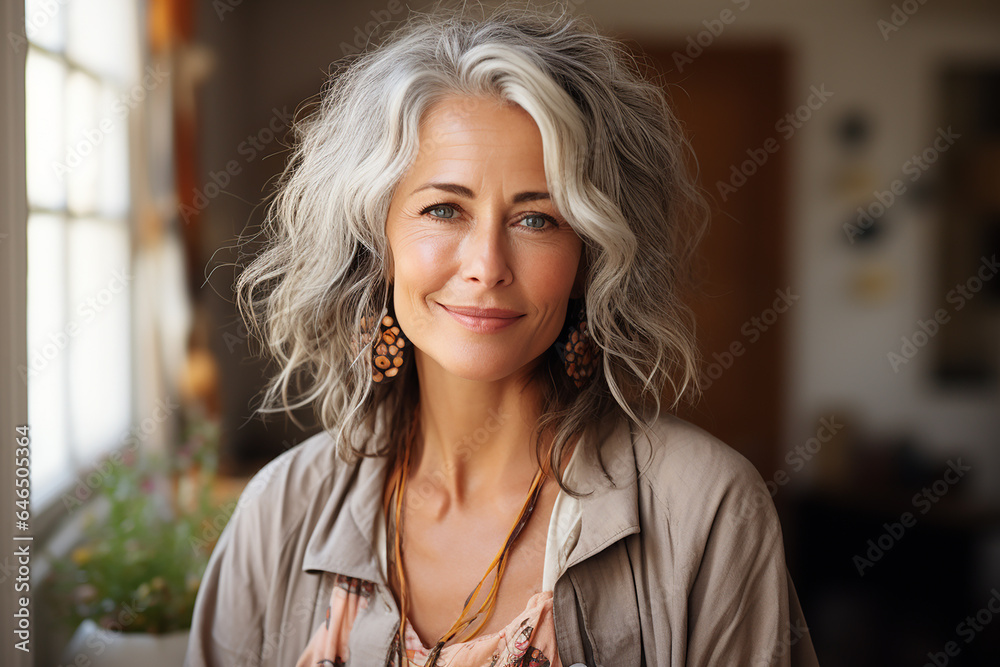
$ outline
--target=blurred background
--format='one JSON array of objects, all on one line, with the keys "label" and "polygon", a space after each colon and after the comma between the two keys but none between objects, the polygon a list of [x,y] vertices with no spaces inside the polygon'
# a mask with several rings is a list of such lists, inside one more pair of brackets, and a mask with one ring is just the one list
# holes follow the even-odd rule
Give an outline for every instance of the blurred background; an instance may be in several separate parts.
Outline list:
[{"label": "blurred background", "polygon": [[[821,665],[995,665],[1000,649],[1000,368],[1000,4],[987,0],[699,1],[573,0],[568,5],[632,47],[645,71],[663,85],[688,131],[714,217],[700,252],[705,280],[688,298],[697,315],[707,392],[699,404],[680,413],[742,452],[757,466],[782,517],[787,557]],[[425,2],[285,0],[32,0],[4,5],[4,191],[3,298],[4,429],[30,441],[30,528],[7,526],[32,534],[34,664],[51,665],[80,648],[85,625],[171,638],[179,651],[203,564],[250,475],[317,430],[304,412],[302,429],[284,417],[253,414],[269,366],[258,358],[232,303],[239,234],[261,223],[264,199],[288,156],[288,124],[308,113],[333,63],[374,43]],[[0,577],[11,587],[17,571],[8,557]],[[1,486],[15,506],[14,473]],[[12,587],[3,613],[17,610]]]}]

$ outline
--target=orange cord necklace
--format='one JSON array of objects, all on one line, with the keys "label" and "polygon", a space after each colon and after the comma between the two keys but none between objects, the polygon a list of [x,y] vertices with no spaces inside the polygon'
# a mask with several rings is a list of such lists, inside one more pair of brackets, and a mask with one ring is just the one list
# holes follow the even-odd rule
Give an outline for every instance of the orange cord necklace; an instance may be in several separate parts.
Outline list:
[{"label": "orange cord necklace", "polygon": [[[445,643],[469,626],[485,610],[486,614],[482,621],[463,642],[476,636],[491,616],[494,608],[502,575],[506,565],[510,549],[533,511],[537,497],[545,481],[540,468],[533,480],[526,500],[503,546],[493,560],[480,582],[468,597],[459,617],[452,626],[436,643],[428,655],[425,667],[435,666],[437,658]],[[389,559],[394,562],[399,583],[401,616],[398,641],[400,665],[408,665],[405,650],[405,635],[407,604],[407,588],[403,569],[401,547],[402,515],[402,501],[406,478],[409,470],[410,454],[417,432],[420,410],[416,410],[402,453],[398,452],[384,496],[384,509],[388,527],[394,526],[392,539],[393,547]],[[496,567],[497,573],[487,598],[471,618],[463,620],[486,579]]]}]

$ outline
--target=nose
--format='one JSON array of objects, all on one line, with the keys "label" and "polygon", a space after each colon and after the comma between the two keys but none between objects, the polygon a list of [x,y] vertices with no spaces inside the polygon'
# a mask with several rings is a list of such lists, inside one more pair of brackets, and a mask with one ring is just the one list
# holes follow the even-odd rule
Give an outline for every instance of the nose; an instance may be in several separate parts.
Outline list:
[{"label": "nose", "polygon": [[499,214],[479,219],[463,241],[461,249],[461,276],[463,280],[480,283],[485,287],[510,284],[513,278],[509,257],[510,250],[503,219]]}]

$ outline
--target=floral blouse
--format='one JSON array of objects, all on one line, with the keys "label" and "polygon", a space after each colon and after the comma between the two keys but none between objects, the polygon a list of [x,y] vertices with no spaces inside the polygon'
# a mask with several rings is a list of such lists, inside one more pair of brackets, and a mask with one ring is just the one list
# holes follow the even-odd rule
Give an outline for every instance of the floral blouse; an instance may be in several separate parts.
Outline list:
[{"label": "floral blouse", "polygon": [[[563,667],[556,648],[555,628],[552,614],[554,578],[575,545],[580,532],[580,514],[577,501],[560,489],[553,508],[547,536],[542,590],[530,597],[524,610],[498,632],[443,646],[436,665],[452,667]],[[374,592],[374,582],[336,573],[325,620],[315,631],[309,643],[297,662],[295,667],[347,667],[350,657],[348,642],[354,619],[366,609]],[[407,667],[423,667],[432,647],[425,647],[407,619],[404,635]],[[385,517],[380,515],[376,537],[382,572],[386,573]],[[393,667],[398,650],[398,632],[386,666]],[[581,448],[579,444],[574,450],[563,475],[568,475]]]},{"label": "floral blouse", "polygon": [[[556,649],[555,632],[552,615],[552,590],[535,593],[529,600],[525,609],[500,631],[443,647],[438,657],[437,665],[452,667],[562,667]],[[337,574],[324,624],[318,628],[296,666],[345,667],[350,657],[348,641],[353,620],[366,609],[373,591],[373,582]],[[408,620],[405,635],[405,653],[408,667],[423,667],[430,651],[421,641]],[[390,655],[396,656],[397,648],[395,642]],[[395,663],[391,658],[386,667],[391,667]]]}]

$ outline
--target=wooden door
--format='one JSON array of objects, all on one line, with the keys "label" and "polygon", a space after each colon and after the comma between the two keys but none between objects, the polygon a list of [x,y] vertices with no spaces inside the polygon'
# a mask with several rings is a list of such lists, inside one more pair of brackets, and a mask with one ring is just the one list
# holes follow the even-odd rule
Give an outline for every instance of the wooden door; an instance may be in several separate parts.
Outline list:
[{"label": "wooden door", "polygon": [[787,167],[794,127],[785,118],[802,101],[792,104],[787,89],[789,59],[781,47],[769,45],[727,48],[714,43],[689,62],[676,58],[675,53],[684,53],[687,43],[657,44],[630,42],[649,57],[689,135],[700,172],[699,180],[712,204],[712,220],[698,252],[704,268],[699,288],[687,297],[696,315],[697,333],[708,387],[699,405],[678,411],[680,416],[700,426],[742,452],[766,478],[779,462],[784,402],[788,325],[800,292],[789,282],[787,266]]}]

